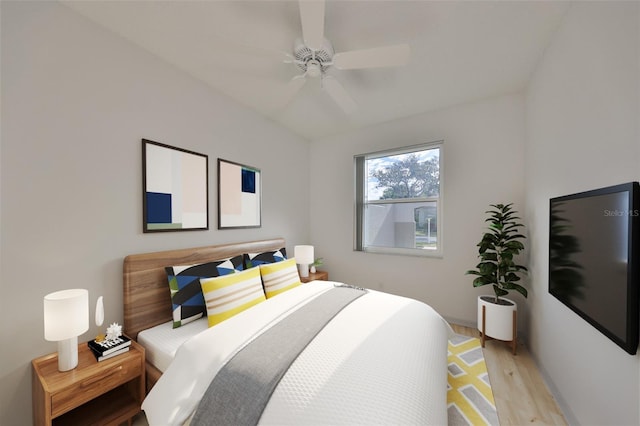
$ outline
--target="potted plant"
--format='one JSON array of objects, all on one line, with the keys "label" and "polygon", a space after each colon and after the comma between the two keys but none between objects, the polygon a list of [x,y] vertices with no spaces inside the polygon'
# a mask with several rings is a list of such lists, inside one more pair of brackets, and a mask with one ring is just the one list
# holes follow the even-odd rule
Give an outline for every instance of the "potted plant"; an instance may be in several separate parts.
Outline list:
[{"label": "potted plant", "polygon": [[312,264],[310,266],[310,272],[312,273],[316,273],[316,267],[319,266],[323,265],[323,258],[316,258]]},{"label": "potted plant", "polygon": [[516,351],[517,317],[517,304],[512,300],[504,298],[510,291],[514,290],[527,297],[527,290],[517,282],[521,280],[520,274],[527,273],[527,268],[515,262],[514,257],[524,250],[523,241],[526,237],[519,233],[518,229],[525,226],[518,222],[520,219],[510,203],[505,205],[501,204],[492,204],[493,209],[486,212],[489,216],[485,221],[489,223],[487,231],[477,245],[480,261],[474,270],[468,270],[466,274],[475,275],[473,286],[478,287],[492,284],[495,296],[478,296],[478,329],[481,333],[482,347],[487,336],[500,340],[511,342],[514,355]]}]

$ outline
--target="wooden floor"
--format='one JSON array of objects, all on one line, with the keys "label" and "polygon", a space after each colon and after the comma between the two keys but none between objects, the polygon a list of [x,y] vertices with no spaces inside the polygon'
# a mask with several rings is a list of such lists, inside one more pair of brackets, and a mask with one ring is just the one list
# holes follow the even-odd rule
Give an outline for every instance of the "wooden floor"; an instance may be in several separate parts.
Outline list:
[{"label": "wooden floor", "polygon": [[[511,352],[511,346],[504,342],[493,340],[487,340],[483,351],[496,404],[497,412],[501,426],[534,424],[557,425],[568,425],[565,420],[555,400],[548,390],[532,358],[524,345],[519,342],[517,346],[517,355],[513,356]],[[452,324],[453,329],[457,333],[470,336],[479,337],[478,330]]]}]

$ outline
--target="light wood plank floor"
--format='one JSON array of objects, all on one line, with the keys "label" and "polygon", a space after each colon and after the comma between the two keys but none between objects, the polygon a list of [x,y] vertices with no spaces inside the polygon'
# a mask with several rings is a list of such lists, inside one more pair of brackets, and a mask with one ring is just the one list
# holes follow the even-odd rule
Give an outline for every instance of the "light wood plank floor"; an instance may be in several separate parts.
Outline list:
[{"label": "light wood plank floor", "polygon": [[[493,340],[487,340],[483,351],[491,383],[499,419],[501,426],[534,424],[557,425],[568,425],[555,400],[548,390],[530,354],[522,343],[518,341],[517,350],[517,355],[513,356],[511,352],[511,346],[504,342]],[[480,337],[477,329],[451,324],[456,333],[469,336]]]}]

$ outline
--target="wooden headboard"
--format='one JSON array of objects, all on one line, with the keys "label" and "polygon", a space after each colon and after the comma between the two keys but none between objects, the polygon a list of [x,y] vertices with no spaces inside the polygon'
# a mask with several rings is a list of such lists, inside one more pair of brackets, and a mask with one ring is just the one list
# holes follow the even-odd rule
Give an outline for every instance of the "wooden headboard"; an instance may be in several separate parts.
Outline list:
[{"label": "wooden headboard", "polygon": [[123,272],[124,332],[132,338],[137,340],[138,333],[143,330],[172,320],[172,308],[166,272],[164,268],[168,266],[197,264],[226,258],[245,253],[255,253],[280,249],[285,246],[285,240],[281,238],[266,240],[256,241],[192,248],[129,255],[124,259]]}]

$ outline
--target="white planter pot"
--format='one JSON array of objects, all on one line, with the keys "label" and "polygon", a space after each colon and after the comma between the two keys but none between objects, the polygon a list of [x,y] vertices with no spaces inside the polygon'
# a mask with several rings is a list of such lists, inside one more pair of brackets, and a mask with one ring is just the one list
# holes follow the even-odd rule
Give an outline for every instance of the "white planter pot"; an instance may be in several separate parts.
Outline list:
[{"label": "white planter pot", "polygon": [[495,296],[485,296],[478,296],[478,308],[477,312],[478,318],[477,322],[478,326],[478,330],[482,333],[483,329],[483,306],[485,319],[484,330],[485,336],[504,341],[515,341],[516,337],[516,328],[514,312],[517,312],[517,305],[514,301],[504,298],[499,298],[507,304],[495,304]]}]

